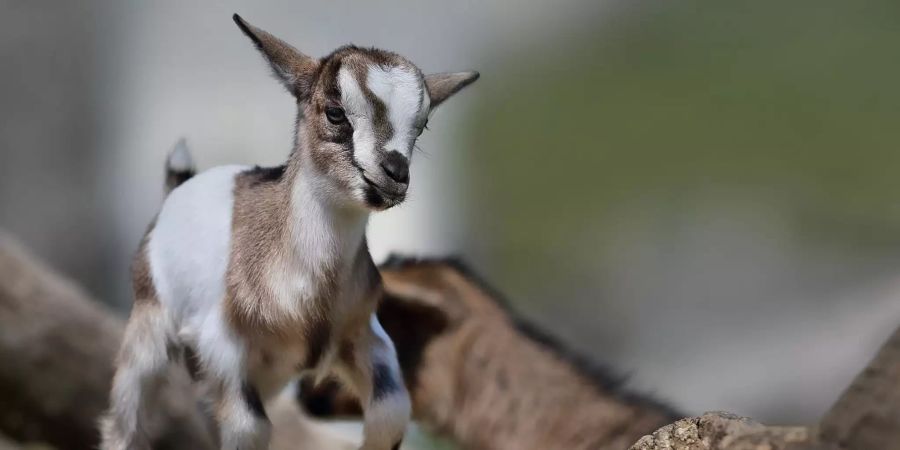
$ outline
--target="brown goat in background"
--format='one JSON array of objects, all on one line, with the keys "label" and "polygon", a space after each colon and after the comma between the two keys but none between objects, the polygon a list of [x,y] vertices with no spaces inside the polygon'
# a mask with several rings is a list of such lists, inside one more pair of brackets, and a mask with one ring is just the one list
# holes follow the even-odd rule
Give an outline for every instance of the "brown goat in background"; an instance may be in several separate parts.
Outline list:
[{"label": "brown goat in background", "polygon": [[[551,338],[516,317],[499,295],[458,262],[447,260],[426,261],[393,258],[381,267],[387,293],[378,311],[378,317],[395,343],[406,382],[412,396],[414,418],[431,430],[451,437],[466,449],[625,449],[641,437],[676,419],[679,415],[659,403],[625,392],[615,378],[567,352]],[[360,407],[352,394],[330,381],[315,387],[306,381],[301,389],[301,401],[310,413],[320,416],[357,415]]]}]

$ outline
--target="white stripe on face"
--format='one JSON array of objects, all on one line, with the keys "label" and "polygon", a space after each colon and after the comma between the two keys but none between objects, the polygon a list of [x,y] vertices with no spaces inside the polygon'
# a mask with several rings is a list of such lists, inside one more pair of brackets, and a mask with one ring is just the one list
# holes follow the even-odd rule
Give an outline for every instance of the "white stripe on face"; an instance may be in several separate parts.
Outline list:
[{"label": "white stripe on face", "polygon": [[425,92],[422,80],[416,72],[408,68],[400,67],[394,67],[368,66],[367,87],[386,105],[387,115],[393,130],[393,135],[384,145],[385,152],[396,151],[409,158],[411,154],[413,144],[417,136],[416,127],[424,119],[427,112],[427,106],[424,99]]},{"label": "white stripe on face", "polygon": [[342,105],[346,116],[353,128],[353,146],[355,160],[367,171],[373,171],[378,167],[377,158],[375,128],[373,123],[374,117],[374,108],[369,102],[352,72],[346,68],[340,68],[338,75],[338,83],[340,88]]}]

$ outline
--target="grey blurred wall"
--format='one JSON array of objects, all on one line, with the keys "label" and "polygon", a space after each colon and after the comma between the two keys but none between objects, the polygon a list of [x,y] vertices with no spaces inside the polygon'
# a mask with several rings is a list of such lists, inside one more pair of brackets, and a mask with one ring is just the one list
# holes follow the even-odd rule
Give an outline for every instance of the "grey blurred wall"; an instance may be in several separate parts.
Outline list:
[{"label": "grey blurred wall", "polygon": [[101,71],[99,49],[94,38],[102,27],[91,2],[26,2],[4,1],[0,15],[0,191],[0,226],[22,238],[39,254],[96,292],[106,292],[110,274],[104,256],[110,251],[106,237],[113,235],[113,225],[104,220],[107,209],[98,195],[97,188],[102,153],[98,145],[98,132],[102,129],[100,107],[102,94],[97,83]]}]

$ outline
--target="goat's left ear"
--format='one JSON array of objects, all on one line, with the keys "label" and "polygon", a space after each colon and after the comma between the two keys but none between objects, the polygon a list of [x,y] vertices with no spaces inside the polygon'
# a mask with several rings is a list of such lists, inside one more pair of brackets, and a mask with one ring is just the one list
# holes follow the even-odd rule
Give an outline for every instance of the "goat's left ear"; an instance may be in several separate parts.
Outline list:
[{"label": "goat's left ear", "polygon": [[447,99],[478,79],[480,75],[474,71],[469,71],[465,72],[445,73],[432,74],[425,76],[425,82],[430,98],[430,109],[432,110]]},{"label": "goat's left ear", "polygon": [[234,14],[233,19],[242,32],[251,39],[257,48],[264,56],[276,76],[297,99],[305,99],[311,92],[313,80],[318,66],[318,61],[304,54],[280,39],[246,22],[238,14]]}]

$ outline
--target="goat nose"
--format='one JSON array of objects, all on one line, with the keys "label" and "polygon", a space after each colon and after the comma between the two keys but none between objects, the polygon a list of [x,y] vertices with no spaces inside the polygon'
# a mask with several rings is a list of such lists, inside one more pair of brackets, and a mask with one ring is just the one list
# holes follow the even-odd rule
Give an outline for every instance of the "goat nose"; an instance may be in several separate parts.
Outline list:
[{"label": "goat nose", "polygon": [[406,184],[409,182],[409,160],[397,151],[391,151],[385,155],[385,157],[381,164],[381,166],[387,175],[396,182]]}]

